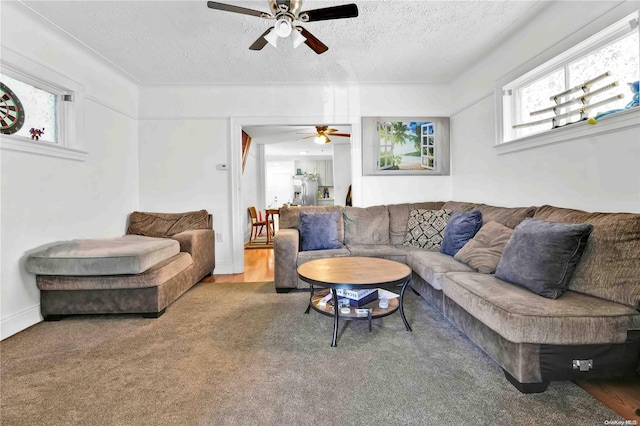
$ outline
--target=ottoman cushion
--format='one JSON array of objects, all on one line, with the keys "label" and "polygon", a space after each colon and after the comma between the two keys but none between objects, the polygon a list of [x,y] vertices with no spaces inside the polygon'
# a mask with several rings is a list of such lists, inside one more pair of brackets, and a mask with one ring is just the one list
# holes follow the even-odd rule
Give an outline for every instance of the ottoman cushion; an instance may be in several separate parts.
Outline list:
[{"label": "ottoman cushion", "polygon": [[159,238],[136,235],[126,235],[118,238],[89,239],[79,239],[63,242],[31,254],[27,258],[25,267],[28,271],[38,275],[54,275],[77,276],[140,274],[156,264],[178,254],[181,250],[178,241],[166,238]]}]

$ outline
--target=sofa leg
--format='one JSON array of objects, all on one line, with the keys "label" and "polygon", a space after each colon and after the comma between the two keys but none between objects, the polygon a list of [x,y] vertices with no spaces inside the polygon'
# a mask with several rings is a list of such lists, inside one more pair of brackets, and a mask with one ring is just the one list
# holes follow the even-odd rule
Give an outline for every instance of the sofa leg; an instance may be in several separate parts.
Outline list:
[{"label": "sofa leg", "polygon": [[503,371],[508,381],[522,393],[526,394],[535,393],[541,393],[545,391],[549,385],[549,381],[545,381],[537,383],[522,383],[520,382],[505,370],[503,368]]},{"label": "sofa leg", "polygon": [[160,311],[156,312],[154,312],[142,313],[142,317],[145,318],[158,318],[164,314],[166,309],[167,308],[165,308]]},{"label": "sofa leg", "polygon": [[276,292],[279,293],[288,293],[294,289],[292,288],[280,288],[276,287]]},{"label": "sofa leg", "polygon": [[45,321],[49,322],[50,321],[60,321],[62,317],[62,315],[58,315],[50,314],[48,315],[43,315]]}]

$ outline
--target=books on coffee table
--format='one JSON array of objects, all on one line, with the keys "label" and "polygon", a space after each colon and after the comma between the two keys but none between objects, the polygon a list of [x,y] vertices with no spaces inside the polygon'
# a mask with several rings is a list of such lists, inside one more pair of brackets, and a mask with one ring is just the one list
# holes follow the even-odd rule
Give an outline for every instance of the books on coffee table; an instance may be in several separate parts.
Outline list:
[{"label": "books on coffee table", "polygon": [[359,308],[366,304],[378,299],[378,289],[350,290],[352,289],[336,289],[336,293],[339,297],[343,297],[349,300],[351,306]]}]

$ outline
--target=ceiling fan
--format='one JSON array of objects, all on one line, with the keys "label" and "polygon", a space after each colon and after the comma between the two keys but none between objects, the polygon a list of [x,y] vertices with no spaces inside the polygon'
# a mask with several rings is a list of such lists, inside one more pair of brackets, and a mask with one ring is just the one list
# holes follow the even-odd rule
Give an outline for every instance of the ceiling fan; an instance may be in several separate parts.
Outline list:
[{"label": "ceiling fan", "polygon": [[260,50],[268,43],[276,47],[278,38],[292,37],[294,48],[299,46],[303,42],[318,54],[322,54],[328,50],[327,46],[301,26],[293,24],[295,21],[310,22],[357,17],[358,9],[356,4],[349,4],[305,11],[301,11],[302,5],[302,0],[268,0],[271,12],[269,13],[232,5],[208,1],[207,6],[212,9],[225,11],[260,17],[266,19],[272,19],[276,21],[274,26],[263,33],[248,49],[255,50]]},{"label": "ceiling fan", "polygon": [[337,137],[350,137],[351,135],[347,133],[340,133],[338,129],[330,128],[327,126],[315,126],[316,130],[316,133],[310,136],[301,139],[314,138],[314,142],[318,144],[325,144],[331,142],[329,135]]}]

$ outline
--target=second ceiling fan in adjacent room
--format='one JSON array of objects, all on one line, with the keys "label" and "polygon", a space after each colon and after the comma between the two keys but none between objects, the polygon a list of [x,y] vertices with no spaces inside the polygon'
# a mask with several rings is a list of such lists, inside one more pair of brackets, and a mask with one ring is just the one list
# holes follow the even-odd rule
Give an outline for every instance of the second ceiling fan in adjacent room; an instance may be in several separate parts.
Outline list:
[{"label": "second ceiling fan in adjacent room", "polygon": [[325,125],[326,126],[315,126],[316,130],[316,133],[301,139],[314,138],[314,142],[318,144],[325,144],[331,142],[329,136],[336,137],[348,137],[352,136],[348,133],[343,133],[338,130]]}]

